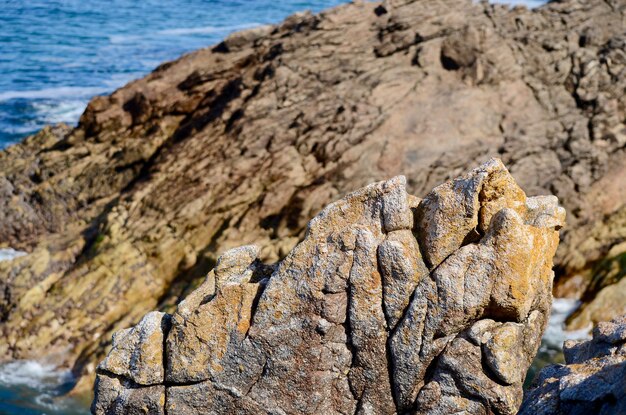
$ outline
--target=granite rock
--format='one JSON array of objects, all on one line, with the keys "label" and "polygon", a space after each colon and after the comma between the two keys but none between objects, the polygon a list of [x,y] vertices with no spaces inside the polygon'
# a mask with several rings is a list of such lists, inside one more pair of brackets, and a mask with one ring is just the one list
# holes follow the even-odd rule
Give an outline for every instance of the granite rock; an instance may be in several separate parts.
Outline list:
[{"label": "granite rock", "polygon": [[[403,176],[372,184],[325,207],[309,224],[304,239],[282,261],[270,267],[257,259],[258,249],[249,246],[226,251],[201,286],[181,302],[169,320],[164,348],[165,402],[153,412],[154,386],[146,386],[145,395],[137,392],[139,373],[111,369],[111,362],[135,348],[140,356],[143,348],[131,334],[144,332],[148,316],[138,326],[116,335],[112,351],[98,370],[93,407],[95,414],[114,414],[118,407],[137,407],[145,403],[148,413],[210,414],[445,414],[463,411],[469,414],[515,414],[522,400],[522,382],[539,345],[551,306],[552,260],[558,245],[558,230],[564,225],[565,213],[554,198],[527,198],[498,159],[492,159],[466,175],[437,187],[420,202],[408,195]],[[425,252],[442,261],[429,269],[422,257]],[[443,238],[447,243],[436,245],[432,238]],[[477,184],[458,186],[462,181]]]}]

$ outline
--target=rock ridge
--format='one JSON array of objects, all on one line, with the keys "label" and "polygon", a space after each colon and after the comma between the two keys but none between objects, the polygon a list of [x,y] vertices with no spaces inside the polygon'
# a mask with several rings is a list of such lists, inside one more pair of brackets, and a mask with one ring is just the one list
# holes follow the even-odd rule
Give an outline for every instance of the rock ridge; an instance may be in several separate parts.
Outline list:
[{"label": "rock ridge", "polygon": [[447,414],[462,411],[471,414],[515,414],[522,401],[522,385],[527,370],[538,349],[551,307],[552,261],[559,241],[558,230],[564,225],[565,213],[554,196],[527,198],[499,159],[492,159],[468,173],[434,188],[423,200],[407,194],[404,176],[370,185],[330,204],[309,222],[304,238],[282,261],[268,266],[258,260],[260,249],[252,244],[224,252],[201,286],[184,299],[172,314],[149,312],[137,325],[114,334],[112,350],[97,368],[93,414],[210,414]]}]

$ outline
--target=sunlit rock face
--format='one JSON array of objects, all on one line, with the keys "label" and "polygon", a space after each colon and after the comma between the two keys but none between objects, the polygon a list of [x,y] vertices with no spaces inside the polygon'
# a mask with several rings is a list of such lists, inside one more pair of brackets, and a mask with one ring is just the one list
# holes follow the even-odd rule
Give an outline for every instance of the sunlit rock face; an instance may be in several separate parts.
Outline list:
[{"label": "sunlit rock face", "polygon": [[202,286],[188,296],[171,316],[150,312],[136,327],[116,333],[111,352],[98,368],[93,411],[97,414],[138,413],[146,407],[149,413],[203,414],[207,413],[272,414],[388,414],[401,413],[446,414],[462,411],[472,414],[515,414],[522,400],[522,381],[539,345],[551,305],[552,262],[566,214],[554,197],[527,198],[500,161],[493,159],[466,174],[436,187],[422,200],[407,194],[404,176],[369,185],[324,208],[309,224],[304,240],[276,265],[265,265],[257,259],[260,250],[252,245],[225,252]]}]

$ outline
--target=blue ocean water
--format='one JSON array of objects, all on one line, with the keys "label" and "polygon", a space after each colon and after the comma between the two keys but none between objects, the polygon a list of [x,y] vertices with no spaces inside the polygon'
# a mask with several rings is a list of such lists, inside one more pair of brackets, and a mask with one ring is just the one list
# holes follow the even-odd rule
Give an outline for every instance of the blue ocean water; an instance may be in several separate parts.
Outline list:
[{"label": "blue ocean water", "polygon": [[81,399],[62,396],[73,387],[75,381],[69,371],[59,370],[51,364],[43,364],[32,361],[15,361],[0,366],[0,415],[38,415],[42,414],[85,415],[89,413],[88,395]]}]

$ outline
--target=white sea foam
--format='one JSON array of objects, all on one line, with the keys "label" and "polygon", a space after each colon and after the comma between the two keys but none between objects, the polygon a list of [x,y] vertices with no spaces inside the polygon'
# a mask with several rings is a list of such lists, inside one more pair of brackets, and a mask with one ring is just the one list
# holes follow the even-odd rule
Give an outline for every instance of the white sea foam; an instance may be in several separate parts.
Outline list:
[{"label": "white sea foam", "polygon": [[[109,79],[103,81],[103,84],[110,90],[118,88],[124,85],[133,80],[140,78],[145,75],[143,72],[134,72],[130,73],[124,73],[116,74],[112,75]],[[152,66],[156,67],[160,62]]]},{"label": "white sea foam", "polygon": [[30,121],[20,125],[11,125],[3,128],[3,132],[10,134],[22,135],[24,136],[34,132],[35,131],[40,129],[46,124]]},{"label": "white sea foam", "polygon": [[30,360],[19,360],[0,365],[0,389],[5,397],[10,390],[9,399],[2,404],[9,408],[9,413],[22,413],[17,409],[24,408],[29,408],[43,414],[74,415],[85,414],[89,412],[77,401],[64,395],[73,386],[75,379],[69,370],[60,369],[53,365]]},{"label": "white sea foam", "polygon": [[38,115],[38,119],[42,121],[42,124],[47,124],[63,122],[68,123],[74,123],[79,119],[87,104],[87,100],[66,100],[68,101],[54,102],[45,102],[41,103],[37,102],[33,103],[33,107]]},{"label": "white sea foam", "polygon": [[169,36],[209,35],[207,34],[225,35],[233,31],[242,30],[261,25],[260,23],[254,22],[224,26],[208,26],[185,28],[176,28],[160,30],[152,33],[138,34],[118,34],[108,36],[109,42],[113,45],[121,45],[135,43],[158,37]]},{"label": "white sea foam", "polygon": [[[25,133],[29,133],[41,128],[48,124],[53,124],[61,122],[72,124],[76,123],[84,111],[90,99],[95,95],[112,92],[114,90],[141,76],[141,73],[130,73],[128,74],[116,74],[107,80],[103,81],[104,87],[98,87],[71,88],[67,91],[64,90],[68,88],[57,88],[62,90],[60,94],[54,98],[62,98],[60,99],[47,99],[46,95],[53,95],[45,93],[35,98],[43,98],[42,101],[31,103],[36,114],[37,123],[32,125],[27,125],[23,127]],[[77,94],[75,96],[71,95],[73,93]],[[2,94],[0,94],[1,101]]]},{"label": "white sea foam", "polygon": [[7,386],[23,386],[38,390],[47,390],[51,388],[67,382],[71,382],[73,378],[70,370],[60,370],[53,365],[40,363],[40,362],[29,360],[19,360],[0,365],[0,384]]},{"label": "white sea foam", "polygon": [[121,34],[119,35],[110,35],[108,36],[109,40],[110,43],[115,45],[120,44],[134,43],[144,38],[140,35],[133,35]]},{"label": "white sea foam", "polygon": [[38,90],[12,91],[0,92],[0,101],[5,101],[13,99],[51,99],[92,97],[92,96],[108,92],[108,88],[100,87],[66,87],[45,88]]},{"label": "white sea foam", "polygon": [[548,0],[489,0],[493,3],[507,4],[513,6],[525,6],[532,9],[540,6],[548,2],[546,1]]},{"label": "white sea foam", "polygon": [[553,302],[551,314],[546,331],[545,331],[542,343],[542,348],[562,350],[564,340],[584,340],[590,338],[590,331],[592,327],[584,328],[579,330],[569,331],[565,330],[565,320],[581,305],[580,300],[564,298],[555,298]]},{"label": "white sea foam", "polygon": [[12,248],[2,248],[4,249],[0,249],[0,261],[6,261],[11,260],[18,257],[23,256],[27,254],[26,252],[18,251]]},{"label": "white sea foam", "polygon": [[183,28],[167,29],[156,32],[160,35],[173,36],[179,36],[199,34],[219,34],[226,33],[234,31],[246,29],[260,25],[260,23],[253,22],[249,23],[235,25],[225,26],[210,26],[191,28]]}]

